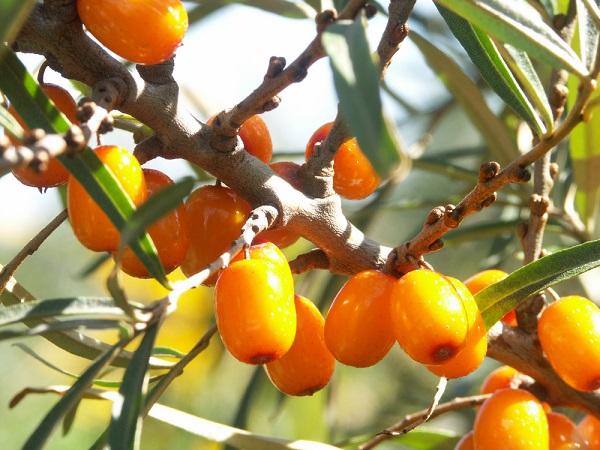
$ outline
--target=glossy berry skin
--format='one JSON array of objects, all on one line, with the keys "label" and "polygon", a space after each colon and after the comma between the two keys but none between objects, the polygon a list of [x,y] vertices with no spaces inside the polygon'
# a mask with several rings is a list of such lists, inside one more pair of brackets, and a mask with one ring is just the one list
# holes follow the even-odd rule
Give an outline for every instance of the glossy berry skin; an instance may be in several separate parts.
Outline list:
[{"label": "glossy berry skin", "polygon": [[219,332],[225,346],[234,357],[243,362],[251,364],[264,364],[280,358],[289,351],[293,343],[296,331],[296,317],[293,288],[276,265],[264,260],[249,259],[235,262],[221,272],[215,287],[215,313]]},{"label": "glossy berry skin", "polygon": [[[377,188],[381,181],[375,170],[358,145],[357,139],[353,138],[343,143],[337,150],[334,160],[334,170],[333,183],[335,192],[341,196],[350,199],[361,199],[366,197],[373,193]],[[315,131],[308,141],[305,153],[307,161],[313,153],[315,144],[322,142],[326,138],[330,131],[333,123],[327,123]]]},{"label": "glossy berry skin", "polygon": [[469,334],[475,325],[479,312],[472,296],[460,281],[429,270],[417,269],[406,274],[397,281],[392,294],[391,313],[392,324],[395,336],[403,350],[415,361],[430,365],[439,365],[451,359],[465,346]]},{"label": "glossy berry skin", "polygon": [[276,245],[271,242],[263,242],[265,243],[255,244],[249,247],[246,251],[242,251],[235,256],[232,260],[232,262],[241,261],[245,259],[262,260],[267,262],[276,266],[281,276],[285,278],[285,280],[293,286],[293,277],[286,257]]},{"label": "glossy berry skin", "polygon": [[566,416],[559,413],[551,412],[547,414],[549,430],[549,450],[567,450],[584,449],[584,442],[577,429],[576,425]]},{"label": "glossy berry skin", "polygon": [[[113,251],[117,249],[120,237],[119,232],[108,217],[96,203],[81,184],[71,175],[67,185],[67,201],[69,217],[74,232],[79,241],[87,248],[94,251]],[[95,150],[96,155],[114,175],[137,207],[146,199],[147,191],[143,173],[137,159],[129,152],[120,146],[99,146]]]},{"label": "glossy berry skin", "polygon": [[296,333],[293,345],[287,353],[279,359],[265,365],[266,372],[273,383],[279,390],[287,394],[296,396],[311,395],[326,386],[334,372],[335,364],[335,359],[326,346],[324,335],[324,320],[320,312],[311,301],[301,296],[295,295],[295,305],[297,324]]},{"label": "glossy berry skin", "polygon": [[[258,238],[272,242],[280,248],[284,248],[290,246],[298,240],[300,236],[297,234],[290,231],[288,227],[284,226],[283,227],[273,228],[264,231],[258,235]],[[301,191],[301,183],[298,175],[299,165],[292,162],[283,161],[270,164],[271,169],[295,188]]]},{"label": "glossy berry skin", "polygon": [[509,366],[501,366],[490,373],[484,380],[480,388],[480,393],[485,394],[492,393],[500,389],[511,388],[515,378],[519,376],[520,372]]},{"label": "glossy berry skin", "polygon": [[[28,167],[13,169],[13,175],[22,183],[28,186],[40,188],[46,188],[55,187],[66,183],[70,174],[57,158],[50,158],[47,168],[40,172]],[[69,93],[61,87],[53,84],[44,84],[40,87],[52,101],[59,110],[67,117],[70,122],[77,124],[78,122],[76,115],[77,111],[77,105]],[[16,111],[12,105],[9,111],[25,131],[29,131],[30,129],[22,118]]]},{"label": "glossy berry skin", "polygon": [[[181,203],[178,207],[149,227],[148,231],[157,249],[158,255],[166,273],[170,273],[180,265],[186,254],[189,245],[187,219],[185,206]],[[151,169],[143,169],[148,198],[174,182],[169,177],[160,171]],[[146,278],[151,277],[147,270],[131,249],[127,248],[124,252],[122,258],[122,270],[129,275],[140,278]]]},{"label": "glossy berry skin", "polygon": [[548,306],[541,314],[538,324],[538,335],[543,350],[550,363],[559,376],[568,384],[575,389],[583,391],[592,391],[600,388],[600,309],[593,303],[587,299],[579,296],[570,296],[562,298]]},{"label": "glossy berry skin", "polygon": [[374,270],[367,270],[354,275],[340,290],[334,299],[325,319],[325,337],[326,345],[337,360],[344,364],[357,367],[367,367],[375,364],[385,356],[394,342],[389,315],[389,306],[391,292],[396,278]]},{"label": "glossy berry skin", "polygon": [[473,431],[471,431],[463,436],[457,444],[454,449],[455,450],[474,450],[474,435]]},{"label": "glossy berry skin", "polygon": [[[491,269],[482,271],[472,276],[463,282],[465,285],[473,295],[493,284],[494,284],[504,279],[509,275],[506,272],[495,269]],[[511,310],[502,317],[502,322],[511,326],[517,326],[516,314],[514,310]]]},{"label": "glossy berry skin", "polygon": [[[233,240],[237,239],[251,209],[249,204],[231,189],[221,186],[205,186],[193,191],[185,203],[189,230],[190,244],[185,258],[181,266],[183,273],[189,277],[203,269],[229,248]],[[205,284],[210,285],[214,284],[216,280],[216,275],[207,280]]]},{"label": "glossy berry skin", "polygon": [[95,0],[77,0],[77,9],[81,20],[89,32],[110,50],[123,58],[132,62],[143,64],[158,64],[170,58],[180,44],[188,27],[188,20],[186,11],[180,0],[103,0],[99,2]]},{"label": "glossy berry skin", "polygon": [[474,427],[474,436],[475,450],[547,450],[549,446],[548,424],[544,410],[541,404],[533,395],[526,391],[518,389],[502,389],[497,391],[483,403],[476,416]]},{"label": "glossy berry skin", "polygon": [[586,415],[577,426],[577,430],[585,443],[588,447],[583,447],[587,450],[600,450],[600,419],[598,419],[592,415]]},{"label": "glossy berry skin", "polygon": [[251,154],[265,163],[268,164],[272,157],[273,146],[269,130],[266,124],[260,115],[253,115],[242,124],[239,130],[239,135],[247,152]]}]

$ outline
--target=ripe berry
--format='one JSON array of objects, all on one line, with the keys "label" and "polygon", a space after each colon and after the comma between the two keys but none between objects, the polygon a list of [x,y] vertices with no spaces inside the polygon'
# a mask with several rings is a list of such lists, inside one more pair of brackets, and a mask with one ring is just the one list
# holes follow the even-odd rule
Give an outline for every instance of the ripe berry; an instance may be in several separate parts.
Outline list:
[{"label": "ripe berry", "polygon": [[454,448],[454,450],[474,450],[474,435],[473,431],[470,431],[461,438]]},{"label": "ripe berry", "polygon": [[[116,251],[120,238],[119,233],[108,217],[96,203],[81,184],[73,176],[69,176],[67,188],[67,201],[69,217],[75,235],[84,246],[93,251]],[[112,172],[135,205],[139,206],[146,198],[147,191],[142,170],[136,158],[124,148],[108,145],[95,148],[95,153],[108,169]]]},{"label": "ripe berry", "polygon": [[375,364],[385,356],[393,344],[394,340],[389,317],[390,295],[396,278],[374,270],[367,270],[354,275],[340,290],[333,301],[325,320],[325,339],[327,346],[336,359],[344,364],[359,367],[367,367]]},{"label": "ripe berry", "polygon": [[[485,270],[474,275],[467,279],[464,283],[472,294],[473,296],[485,288],[502,280],[508,276],[506,272],[494,269]],[[501,320],[504,323],[511,326],[517,326],[517,320],[515,311],[511,310],[505,314]]]},{"label": "ripe berry", "polygon": [[[169,273],[179,266],[185,257],[189,242],[185,205],[180,204],[177,208],[150,226],[148,231],[157,249],[158,255],[166,273]],[[160,191],[173,182],[168,176],[159,171],[151,169],[143,169],[148,198]],[[147,278],[151,276],[147,270],[131,249],[127,247],[122,257],[122,270],[132,276],[140,278]]]},{"label": "ripe berry", "polygon": [[429,270],[419,269],[407,273],[396,282],[392,293],[391,314],[392,324],[395,336],[403,350],[413,359],[424,364],[439,365],[451,359],[465,346],[468,337],[478,322],[479,311],[471,294],[459,281]]},{"label": "ripe berry", "polygon": [[[292,232],[285,226],[281,227],[269,229],[259,234],[259,238],[272,242],[280,248],[284,248],[290,246],[298,240],[300,236],[297,234]],[[291,162],[276,162],[270,164],[271,169],[295,188],[301,191],[301,183],[297,174],[300,167],[298,164]]]},{"label": "ripe berry", "polygon": [[588,447],[583,447],[589,450],[600,450],[600,420],[594,416],[590,414],[585,416],[577,426],[577,430],[585,443]]},{"label": "ripe berry", "polygon": [[[229,248],[233,240],[237,239],[251,209],[248,203],[231,189],[220,186],[205,186],[193,191],[185,203],[189,230],[190,244],[185,258],[181,266],[183,273],[187,276],[193,275],[206,267]],[[212,276],[205,284],[214,284],[217,276]]]},{"label": "ripe berry", "polygon": [[551,412],[547,414],[549,430],[549,450],[570,450],[581,449],[585,447],[583,439],[579,433],[575,424],[566,416],[559,413]]},{"label": "ripe berry", "polygon": [[287,277],[278,266],[265,260],[250,259],[235,262],[221,272],[215,287],[215,313],[220,334],[225,346],[234,357],[243,362],[254,364],[264,364],[282,357],[291,348],[296,332],[296,318],[293,287],[289,282]]},{"label": "ripe berry", "polygon": [[[66,183],[70,174],[57,158],[50,158],[46,169],[40,172],[28,167],[18,168],[12,170],[15,177],[22,183],[28,186],[40,188],[46,188],[58,186]],[[52,101],[59,110],[73,123],[78,123],[76,116],[77,106],[74,100],[66,90],[59,86],[52,84],[44,84],[40,87]],[[30,129],[11,104],[9,111],[25,131],[29,131]],[[18,144],[17,140],[12,140],[14,144]]]},{"label": "ripe berry", "polygon": [[[333,183],[335,192],[341,196],[350,199],[361,199],[366,197],[376,190],[381,180],[359,146],[357,140],[353,138],[341,144],[336,153],[334,160],[334,170]],[[332,123],[327,123],[322,126],[313,133],[307,144],[305,153],[307,161],[313,153],[315,144],[322,142],[328,135],[332,127]]]},{"label": "ripe berry", "polygon": [[77,9],[81,20],[89,32],[111,51],[129,61],[144,64],[158,64],[171,57],[181,42],[188,26],[188,20],[186,11],[180,0],[139,0],[133,1],[111,0],[104,0],[100,3],[96,0],[77,0]]},{"label": "ripe berry", "polygon": [[286,257],[276,245],[271,242],[258,243],[251,246],[245,251],[240,252],[233,258],[232,262],[240,261],[245,259],[262,260],[267,262],[276,266],[280,274],[293,286],[293,277]]},{"label": "ripe berry", "polygon": [[306,298],[296,295],[295,302],[297,325],[295,337],[292,347],[284,356],[277,360],[266,364],[265,368],[270,379],[277,388],[288,395],[311,395],[325,386],[329,381],[334,371],[335,365],[335,359],[325,345],[324,332],[324,319],[315,305]]},{"label": "ripe berry", "polygon": [[543,310],[538,323],[538,334],[542,348],[552,366],[559,376],[568,384],[575,389],[583,391],[592,391],[600,388],[600,309],[593,303],[587,299],[579,296],[568,296],[560,299]]},{"label": "ripe berry", "polygon": [[239,135],[244,145],[246,151],[267,164],[270,162],[272,155],[273,148],[270,133],[265,122],[260,115],[253,115],[242,124],[239,130]]},{"label": "ripe berry", "polygon": [[518,389],[502,389],[497,391],[483,403],[476,416],[474,427],[474,436],[475,450],[547,450],[549,446],[548,424],[544,410],[541,404],[533,395],[526,391]]},{"label": "ripe berry", "polygon": [[485,394],[492,393],[500,389],[512,388],[515,380],[520,374],[520,372],[509,366],[501,366],[490,373],[484,380],[481,386],[480,391],[481,394]]}]

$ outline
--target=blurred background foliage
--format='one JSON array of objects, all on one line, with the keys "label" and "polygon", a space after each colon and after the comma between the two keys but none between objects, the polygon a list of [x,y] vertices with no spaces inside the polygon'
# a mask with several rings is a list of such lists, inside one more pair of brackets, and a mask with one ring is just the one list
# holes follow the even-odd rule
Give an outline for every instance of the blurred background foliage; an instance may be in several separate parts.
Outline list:
[{"label": "blurred background foliage", "polygon": [[[410,169],[387,182],[368,200],[345,203],[347,214],[370,236],[392,247],[414,236],[431,207],[457,202],[474,185],[481,162],[496,158],[479,122],[473,120],[473,105],[488,108],[520,150],[527,149],[532,134],[486,85],[431,3],[419,1],[408,25],[460,66],[478,96],[467,98],[451,94],[412,41],[406,40],[390,67],[384,88],[384,108],[395,122],[406,154],[413,158]],[[385,360],[370,369],[357,369],[338,365],[329,387],[309,398],[284,397],[270,383],[262,369],[241,364],[224,352],[218,337],[170,387],[160,402],[210,420],[277,437],[307,439],[341,444],[356,436],[376,432],[408,413],[428,407],[438,380],[395,347]],[[176,75],[189,106],[201,120],[239,101],[261,81],[269,56],[280,55],[292,60],[315,34],[310,8],[301,2],[211,0],[187,3],[192,24],[176,60]],[[506,187],[493,206],[467,220],[461,228],[447,236],[445,249],[427,258],[438,271],[463,279],[483,268],[495,267],[510,271],[522,265],[522,254],[514,226],[528,217],[528,185]],[[82,276],[84,269],[98,258],[79,244],[65,222],[22,267],[15,277],[38,298],[106,294],[105,283],[112,261],[105,262],[90,275]],[[334,118],[337,102],[328,61],[322,59],[312,67],[306,80],[283,91],[281,106],[264,116],[272,134],[277,159],[301,161],[307,139],[317,127]],[[9,341],[0,344],[0,449],[19,448],[56,399],[52,394],[31,396],[9,411],[8,400],[23,387],[72,384],[73,379],[42,364]],[[6,262],[63,207],[61,197],[54,189],[42,194],[7,175],[0,178],[0,260]],[[157,343],[186,353],[213,322],[212,289],[202,287],[183,296],[178,309],[162,328]],[[72,431],[64,437],[57,433],[46,448],[65,450],[88,448],[105,428],[110,416],[110,403],[85,399],[79,408]],[[149,418],[143,430],[142,449],[208,450],[221,447]],[[318,271],[296,277],[297,292],[313,300],[324,313],[345,278]],[[22,342],[42,357],[71,373],[80,373],[88,362],[69,355],[38,337]],[[575,205],[571,187],[574,176],[566,142],[556,154],[562,170],[553,197],[558,208]],[[425,426],[457,437],[470,428],[474,411],[447,414]],[[476,393],[483,377],[498,364],[487,360],[483,367],[467,378],[451,381],[444,399]],[[550,251],[577,243],[581,238],[559,219],[551,219],[544,246]],[[129,298],[145,302],[161,297],[166,292],[155,281],[141,281],[122,275]],[[599,275],[594,271],[557,287],[560,293],[581,293],[600,301],[600,293],[591,281]],[[182,161],[154,161],[149,166],[158,167],[174,178],[196,173]],[[105,137],[104,142],[133,147],[132,134],[119,131]],[[451,449],[455,440],[445,440],[443,445],[424,438],[408,448]],[[382,13],[370,21],[368,31],[375,43],[386,22]],[[598,201],[585,201],[587,233],[593,238],[595,213],[589,208]],[[49,72],[46,79],[68,88],[76,96],[80,87]],[[290,259],[312,247],[309,242],[301,241],[285,251]],[[34,71],[42,61],[30,55],[23,55],[27,66]],[[93,334],[104,340],[113,342],[117,335],[113,332]],[[381,449],[407,448],[397,442],[382,444]],[[117,378],[118,369],[102,377]],[[547,78],[548,69],[540,65],[540,73]],[[447,64],[446,60],[438,60],[436,66]],[[454,80],[443,79],[450,87]],[[178,270],[172,277],[182,277]]]}]

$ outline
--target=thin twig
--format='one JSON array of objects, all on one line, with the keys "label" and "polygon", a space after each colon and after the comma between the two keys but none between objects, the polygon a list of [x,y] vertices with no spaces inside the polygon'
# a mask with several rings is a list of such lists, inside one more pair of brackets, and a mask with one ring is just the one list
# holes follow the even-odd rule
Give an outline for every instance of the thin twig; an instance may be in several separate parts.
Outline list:
[{"label": "thin twig", "polygon": [[66,219],[68,214],[66,209],[62,211],[54,218],[14,256],[12,260],[5,265],[0,271],[0,294],[5,290],[6,285],[18,268],[27,257],[35,253],[43,243]]}]

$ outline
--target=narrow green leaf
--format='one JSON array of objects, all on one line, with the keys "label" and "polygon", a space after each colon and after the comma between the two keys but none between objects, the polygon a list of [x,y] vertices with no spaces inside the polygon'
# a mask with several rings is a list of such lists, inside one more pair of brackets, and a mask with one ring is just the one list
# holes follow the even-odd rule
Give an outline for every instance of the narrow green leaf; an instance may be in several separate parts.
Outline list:
[{"label": "narrow green leaf", "polygon": [[[585,3],[589,2],[590,6],[598,5],[598,0],[586,0],[586,2],[580,0],[576,0],[577,4],[577,36],[574,42],[576,49],[580,55],[586,66],[591,69],[594,63],[599,43],[599,35],[600,31],[597,24],[591,14]],[[598,12],[598,7],[595,11]]]},{"label": "narrow green leaf", "polygon": [[[12,43],[24,22],[25,22],[36,3],[36,0],[2,0],[0,10],[0,44],[4,42]],[[4,50],[0,46],[0,55]]]},{"label": "narrow green leaf", "polygon": [[[48,132],[65,133],[70,126],[64,115],[58,111],[14,53],[8,49],[0,55],[0,88],[11,101],[17,111],[31,128],[43,128]],[[79,181],[103,210],[118,229],[122,227],[135,208],[132,202],[112,173],[91,150],[86,149],[76,157],[58,156],[61,162]],[[146,234],[140,239],[131,243],[132,249],[151,274],[159,281],[166,285],[167,279],[157,254],[156,249],[150,237]]]},{"label": "narrow green leaf", "polygon": [[76,319],[74,320],[67,320],[53,321],[50,323],[42,323],[31,328],[5,329],[0,330],[0,341],[4,340],[44,335],[58,331],[71,330],[76,330],[80,332],[84,330],[96,330],[119,329],[121,322],[113,320],[99,319]]},{"label": "narrow green leaf", "polygon": [[[105,351],[111,347],[108,344],[79,332],[71,331],[54,331],[42,334],[44,338],[58,347],[74,355],[91,360],[95,359]],[[8,283],[5,290],[0,295],[0,304],[7,306],[35,301],[34,297],[13,278]],[[119,356],[115,358],[112,364],[118,367],[127,367],[131,359],[132,353],[125,350],[123,350]],[[167,369],[174,366],[174,363],[162,360],[158,358],[152,358],[150,366],[154,369]],[[39,320],[29,320],[24,324],[29,327],[34,327],[46,324],[53,326],[55,321],[48,319],[43,321]]]},{"label": "narrow green leaf", "polygon": [[23,135],[23,129],[19,124],[4,106],[0,105],[0,127],[3,127],[7,133],[18,139],[22,139]]},{"label": "narrow green leaf", "polygon": [[161,321],[157,320],[148,327],[138,348],[133,355],[132,360],[124,375],[122,384],[119,390],[120,401],[113,401],[112,418],[108,433],[108,442],[111,450],[137,450],[139,446],[143,418],[142,411],[142,403],[147,391],[149,379],[148,370],[148,364]]},{"label": "narrow green leaf", "polygon": [[22,448],[29,450],[37,450],[42,448],[61,419],[66,414],[74,407],[75,407],[87,389],[102,370],[116,357],[119,352],[128,342],[128,340],[122,340],[108,349],[91,365],[86,370],[63,396],[52,408],[34,431],[29,437]]},{"label": "narrow green leaf", "polygon": [[156,348],[155,346],[152,352],[152,355],[156,357],[167,357],[180,359],[184,357],[186,355],[185,354],[175,349],[168,347],[162,347],[157,346]]},{"label": "narrow green leaf", "polygon": [[460,439],[460,436],[453,432],[445,430],[425,429],[415,429],[408,433],[398,437],[394,438],[394,442],[415,450],[453,450]]},{"label": "narrow green leaf", "polygon": [[[193,3],[201,3],[201,5],[193,10],[191,17],[195,21],[207,16],[221,7],[233,4],[241,4],[256,8],[288,18],[299,19],[314,18],[317,11],[310,5],[304,1],[276,0],[211,0],[211,2],[207,2],[199,0],[194,0]],[[202,14],[197,10],[201,8]]]},{"label": "narrow green leaf", "polygon": [[461,104],[487,144],[493,156],[503,163],[508,162],[518,155],[518,151],[505,126],[488,107],[480,90],[475,84],[447,54],[439,49],[413,30],[409,35],[421,52],[429,65],[445,83],[448,89]]},{"label": "narrow green leaf", "polygon": [[600,240],[595,240],[566,249],[544,257],[522,267],[511,274],[505,279],[479,292],[475,297],[476,301],[481,312],[485,323],[488,329],[498,321],[507,312],[513,309],[522,301],[532,295],[557,283],[571,278],[594,268],[600,266]]},{"label": "narrow green leaf", "polygon": [[584,64],[573,51],[543,19],[539,12],[525,0],[436,0],[436,2],[464,18],[469,22],[499,39],[525,51],[531,55],[555,67],[567,69],[581,77],[588,76],[588,71]]},{"label": "narrow green leaf", "polygon": [[493,41],[477,27],[472,26],[469,22],[440,5],[436,5],[439,11],[454,35],[459,41],[490,87],[523,119],[528,122],[538,135],[544,134],[546,126],[550,127],[552,122],[547,122],[545,127],[540,118],[504,61]]},{"label": "narrow green leaf", "polygon": [[329,57],[333,73],[335,87],[339,98],[341,111],[352,133],[357,139],[362,150],[381,177],[385,178],[398,162],[400,157],[396,140],[391,131],[390,126],[386,124],[383,113],[379,85],[379,74],[370,51],[365,28],[365,19],[361,17],[354,21],[339,21],[328,27],[322,36],[322,43]]}]

